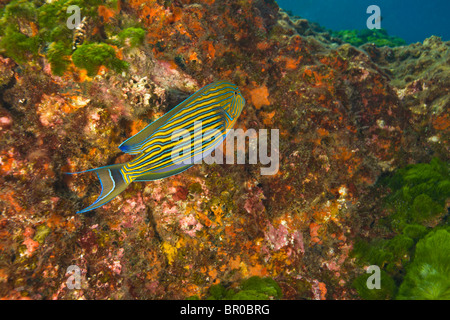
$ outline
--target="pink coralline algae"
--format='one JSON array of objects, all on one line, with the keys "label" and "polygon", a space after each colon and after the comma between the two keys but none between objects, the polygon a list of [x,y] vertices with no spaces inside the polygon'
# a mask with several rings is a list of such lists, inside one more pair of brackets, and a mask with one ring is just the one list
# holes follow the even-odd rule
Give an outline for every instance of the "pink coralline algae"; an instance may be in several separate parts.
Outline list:
[{"label": "pink coralline algae", "polygon": [[0,117],[0,129],[7,128],[12,122],[11,118],[6,116],[2,116],[4,117]]},{"label": "pink coralline algae", "polygon": [[179,222],[181,230],[185,233],[192,237],[194,237],[195,236],[197,231],[201,230],[203,227],[195,218],[193,214],[189,214],[191,215],[182,218]]},{"label": "pink coralline algae", "polygon": [[39,243],[28,237],[24,240],[23,244],[26,246],[27,250],[25,253],[25,255],[30,256],[34,253],[39,246]]},{"label": "pink coralline algae", "polygon": [[270,250],[265,249],[265,253],[270,255],[270,251],[273,251],[274,252],[278,251],[283,248],[285,248],[287,257],[291,256],[294,252],[296,255],[303,254],[305,252],[303,236],[300,230],[291,229],[286,221],[282,221],[276,229],[269,221],[265,231],[264,231],[266,243],[270,248]]},{"label": "pink coralline algae", "polygon": [[265,209],[262,200],[266,198],[265,197],[263,193],[263,190],[257,187],[255,187],[248,193],[248,197],[246,201],[245,200],[244,209],[250,214],[258,214],[262,212]]},{"label": "pink coralline algae", "polygon": [[128,227],[128,228],[141,225],[144,222],[145,218],[146,206],[145,206],[143,198],[141,194],[138,194],[131,199],[125,200],[122,208],[121,209],[124,214],[125,220],[120,224],[124,227]]},{"label": "pink coralline algae", "polygon": [[289,243],[288,236],[288,232],[287,228],[283,225],[281,224],[278,229],[276,229],[269,223],[267,230],[268,228],[268,230],[266,234],[266,239],[271,245],[274,251],[278,251],[281,248],[285,246]]}]

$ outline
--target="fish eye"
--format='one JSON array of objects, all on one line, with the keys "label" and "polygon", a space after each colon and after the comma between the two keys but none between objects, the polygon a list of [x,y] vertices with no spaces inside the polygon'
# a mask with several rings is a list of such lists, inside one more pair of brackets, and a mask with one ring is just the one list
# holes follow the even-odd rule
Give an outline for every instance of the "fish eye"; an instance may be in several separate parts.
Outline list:
[{"label": "fish eye", "polygon": [[239,93],[236,91],[234,91],[234,95],[237,95]]}]

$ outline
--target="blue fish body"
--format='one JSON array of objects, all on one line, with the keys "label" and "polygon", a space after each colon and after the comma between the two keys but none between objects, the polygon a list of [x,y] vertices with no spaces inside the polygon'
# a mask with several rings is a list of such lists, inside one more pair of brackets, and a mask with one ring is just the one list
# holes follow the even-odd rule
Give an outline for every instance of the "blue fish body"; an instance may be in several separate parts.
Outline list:
[{"label": "blue fish body", "polygon": [[95,171],[103,188],[100,195],[96,201],[78,213],[86,212],[97,208],[107,203],[123,191],[132,181],[149,181],[161,179],[183,172],[210,154],[219,146],[233,127],[243,108],[245,101],[240,91],[236,85],[225,81],[218,81],[202,88],[174,108],[122,143],[118,148],[123,152],[137,155],[136,158],[126,163],[112,165],[74,173],[75,174],[91,171]]}]

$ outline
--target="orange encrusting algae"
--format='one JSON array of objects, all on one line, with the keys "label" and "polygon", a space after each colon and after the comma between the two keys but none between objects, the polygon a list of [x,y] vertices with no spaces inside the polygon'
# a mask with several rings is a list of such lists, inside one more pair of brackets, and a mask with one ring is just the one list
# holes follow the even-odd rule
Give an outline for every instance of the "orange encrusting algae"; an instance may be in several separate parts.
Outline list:
[{"label": "orange encrusting algae", "polygon": [[261,86],[253,89],[250,89],[251,102],[252,102],[256,109],[260,109],[263,106],[270,105],[268,88],[264,85]]}]

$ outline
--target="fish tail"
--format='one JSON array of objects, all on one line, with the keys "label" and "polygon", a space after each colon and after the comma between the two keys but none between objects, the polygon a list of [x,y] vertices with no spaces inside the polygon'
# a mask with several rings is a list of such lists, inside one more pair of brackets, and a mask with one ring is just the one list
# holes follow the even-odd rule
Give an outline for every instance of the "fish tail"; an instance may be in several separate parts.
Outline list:
[{"label": "fish tail", "polygon": [[117,164],[74,173],[69,174],[75,174],[93,171],[96,173],[100,181],[102,188],[102,190],[97,200],[89,206],[84,209],[77,212],[78,213],[82,213],[93,210],[109,202],[123,191],[125,190],[129,183],[126,182],[122,176],[121,169],[125,164]]}]

